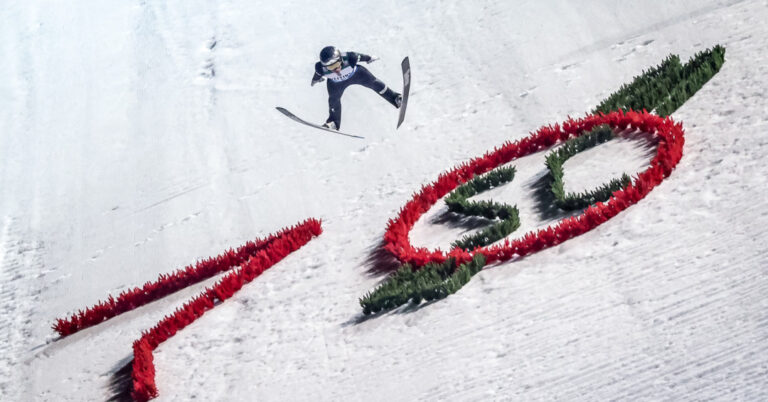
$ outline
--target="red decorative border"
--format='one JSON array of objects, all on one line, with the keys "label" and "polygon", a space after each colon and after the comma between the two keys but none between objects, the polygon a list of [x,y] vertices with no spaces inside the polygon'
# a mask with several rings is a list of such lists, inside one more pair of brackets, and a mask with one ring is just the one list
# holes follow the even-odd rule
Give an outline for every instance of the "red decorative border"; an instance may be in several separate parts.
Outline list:
[{"label": "red decorative border", "polygon": [[[569,119],[561,125],[547,126],[541,128],[527,137],[512,143],[508,142],[498,148],[440,175],[436,181],[423,187],[400,211],[397,217],[389,221],[384,237],[384,247],[401,261],[421,266],[431,262],[443,263],[449,257],[455,257],[459,263],[470,261],[475,252],[485,254],[488,263],[506,261],[518,256],[524,256],[558,244],[593,229],[644,197],[665,178],[669,176],[681,158],[684,141],[684,131],[681,123],[676,123],[669,117],[665,118],[646,112],[618,111],[607,114],[590,115],[580,119]],[[410,243],[409,234],[417,220],[432,207],[437,201],[464,182],[513,160],[551,147],[559,143],[578,136],[601,124],[607,124],[616,130],[634,129],[656,135],[659,140],[657,152],[648,169],[639,174],[632,184],[621,190],[616,191],[606,203],[599,202],[585,210],[581,215],[565,219],[552,227],[529,233],[521,238],[512,241],[506,240],[501,244],[478,248],[470,252],[455,248],[446,253],[439,249],[417,248]]]},{"label": "red decorative border", "polygon": [[186,303],[171,315],[167,316],[154,327],[142,334],[141,338],[133,343],[134,357],[132,370],[133,388],[131,396],[137,401],[146,401],[157,396],[158,392],[155,382],[155,371],[152,352],[163,342],[193,322],[207,311],[212,309],[220,302],[229,298],[241,288],[288,255],[322,233],[321,222],[315,219],[309,219],[294,227],[284,230],[270,237],[268,241],[240,267],[228,273],[217,283]]},{"label": "red decorative border", "polygon": [[136,287],[130,290],[121,292],[116,299],[110,295],[106,301],[100,301],[95,305],[80,311],[68,318],[58,319],[52,328],[62,336],[67,336],[86,328],[96,325],[106,320],[154,301],[220,273],[242,264],[272,243],[277,238],[284,235],[283,231],[263,239],[258,239],[254,242],[248,242],[236,250],[230,249],[219,255],[199,262],[193,266],[191,265],[168,274],[160,274],[156,282],[147,282],[140,288]]}]

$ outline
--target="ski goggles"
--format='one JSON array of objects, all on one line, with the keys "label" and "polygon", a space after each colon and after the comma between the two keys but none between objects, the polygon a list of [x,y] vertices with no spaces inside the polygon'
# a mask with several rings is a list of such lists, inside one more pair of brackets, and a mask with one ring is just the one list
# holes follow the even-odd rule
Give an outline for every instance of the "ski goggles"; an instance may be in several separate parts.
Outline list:
[{"label": "ski goggles", "polygon": [[329,70],[335,70],[341,67],[342,62],[341,59],[337,59],[336,61],[329,64],[323,65]]}]

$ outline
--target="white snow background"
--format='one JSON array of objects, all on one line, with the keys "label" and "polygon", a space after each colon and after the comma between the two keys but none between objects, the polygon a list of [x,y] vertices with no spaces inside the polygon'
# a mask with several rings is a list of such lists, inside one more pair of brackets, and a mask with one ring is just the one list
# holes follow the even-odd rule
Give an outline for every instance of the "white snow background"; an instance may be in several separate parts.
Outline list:
[{"label": "white snow background", "polygon": [[[131,342],[215,278],[61,340],[50,327],[55,319],[178,268],[310,217],[322,218],[325,232],[159,347],[155,355],[160,400],[280,401],[397,400],[768,400],[768,195],[765,164],[768,159],[768,1],[422,1],[394,2],[193,0],[175,1],[4,1],[0,16],[0,401],[99,401],[115,397],[114,374],[131,360]],[[726,46],[726,61],[720,73],[673,115],[686,129],[684,156],[672,175],[640,202],[589,233],[518,261],[488,267],[456,294],[420,309],[402,309],[364,320],[357,299],[383,279],[369,264],[388,222],[419,187],[459,163],[548,124],[583,115],[621,85],[673,52],[684,59],[717,43]],[[281,105],[311,121],[323,122],[327,112],[325,87],[308,85],[319,50],[328,44],[381,57],[367,68],[398,91],[401,87],[400,60],[410,55],[413,79],[406,123],[396,132],[397,111],[367,88],[351,87],[343,97],[343,131],[367,137],[361,141],[298,125],[273,109]],[[640,140],[621,140],[602,145],[566,163],[566,186],[571,192],[590,188],[624,172],[636,174],[650,162],[649,146]],[[532,210],[531,185],[544,171],[542,152],[514,162],[519,171],[513,183],[479,196],[518,204],[523,225],[513,236],[550,224]],[[437,223],[440,203],[415,226],[411,239],[417,245],[445,247],[465,230]]]}]

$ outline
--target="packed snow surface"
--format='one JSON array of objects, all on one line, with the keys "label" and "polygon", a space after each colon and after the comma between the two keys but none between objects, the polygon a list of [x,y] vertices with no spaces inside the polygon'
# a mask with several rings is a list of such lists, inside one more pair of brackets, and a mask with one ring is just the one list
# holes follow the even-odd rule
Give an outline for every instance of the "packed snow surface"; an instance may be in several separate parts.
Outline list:
[{"label": "packed snow surface", "polygon": [[[132,340],[216,278],[61,340],[50,327],[54,320],[170,271],[311,217],[322,218],[325,232],[162,345],[154,352],[160,400],[634,400],[768,400],[768,195],[765,164],[768,159],[768,3],[764,1],[499,1],[257,2],[238,0],[32,2],[5,0],[0,21],[0,401],[93,401],[121,397],[117,373],[130,361]],[[386,224],[415,191],[447,169],[543,126],[583,115],[621,85],[673,52],[684,59],[717,43],[727,47],[725,66],[709,83],[672,116],[686,127],[685,155],[672,175],[640,202],[589,233],[523,259],[486,268],[454,296],[421,308],[398,310],[365,320],[357,299],[383,279],[374,263]],[[318,51],[327,44],[381,57],[367,68],[395,90],[401,89],[400,60],[410,55],[413,79],[406,123],[395,131],[397,111],[372,91],[354,86],[343,97],[343,131],[366,137],[360,141],[295,124],[273,108],[282,105],[308,121],[323,122],[328,113],[325,87],[309,85]],[[640,136],[606,143],[566,162],[566,190],[585,191],[622,174],[642,171],[651,159],[654,145]],[[512,237],[559,220],[537,213],[533,192],[544,171],[543,152],[513,162],[519,172],[512,183],[478,196],[519,205],[523,226]],[[442,222],[440,202],[415,227],[410,238],[416,245],[445,248],[468,229]]]}]

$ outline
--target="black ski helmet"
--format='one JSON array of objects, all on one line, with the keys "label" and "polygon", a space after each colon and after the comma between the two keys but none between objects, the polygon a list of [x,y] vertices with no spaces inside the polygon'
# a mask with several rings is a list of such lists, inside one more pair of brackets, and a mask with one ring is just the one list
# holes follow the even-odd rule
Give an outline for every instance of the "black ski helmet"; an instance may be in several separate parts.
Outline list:
[{"label": "black ski helmet", "polygon": [[320,60],[323,65],[327,65],[331,64],[336,61],[341,57],[341,53],[336,47],[332,46],[326,46],[321,50],[320,55]]}]

